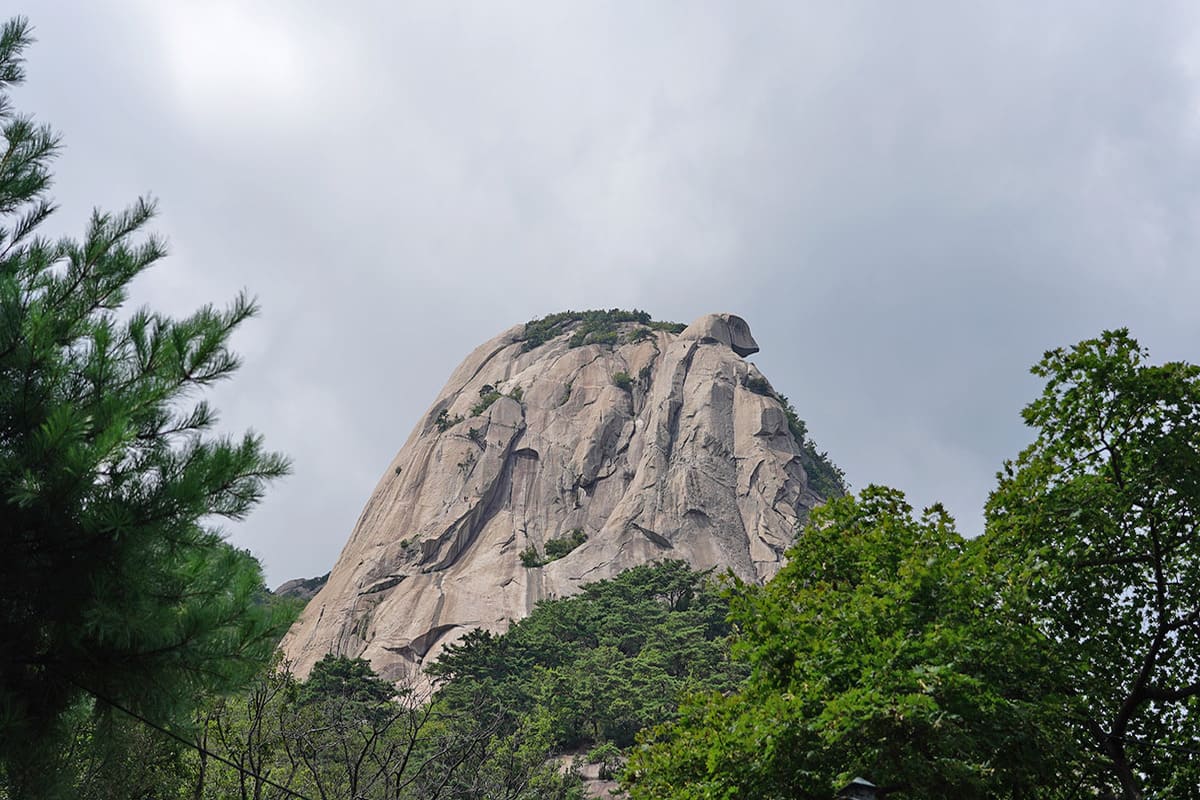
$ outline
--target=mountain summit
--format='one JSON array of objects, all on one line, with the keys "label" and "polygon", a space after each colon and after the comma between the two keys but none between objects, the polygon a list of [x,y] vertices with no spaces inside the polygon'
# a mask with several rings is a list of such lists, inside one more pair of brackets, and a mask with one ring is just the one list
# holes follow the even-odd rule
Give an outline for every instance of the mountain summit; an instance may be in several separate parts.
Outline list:
[{"label": "mountain summit", "polygon": [[458,367],[381,478],[328,579],[282,643],[285,653],[302,676],[327,652],[368,658],[382,676],[394,680],[436,656],[443,647],[477,626],[496,632],[529,613],[538,601],[573,594],[581,584],[607,578],[639,563],[681,558],[700,568],[730,569],[745,580],[762,582],[779,570],[800,518],[840,485],[840,474],[806,440],[803,425],[754,365],[743,359],[759,350],[746,321],[732,314],[707,314],[687,326],[654,322],[643,312],[612,311],[561,313],[509,329],[475,349]]}]

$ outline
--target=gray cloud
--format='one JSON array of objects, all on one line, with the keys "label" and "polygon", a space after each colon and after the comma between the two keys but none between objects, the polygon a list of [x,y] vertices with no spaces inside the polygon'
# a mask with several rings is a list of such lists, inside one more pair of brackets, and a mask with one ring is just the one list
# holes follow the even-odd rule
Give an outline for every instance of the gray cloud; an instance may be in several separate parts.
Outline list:
[{"label": "gray cloud", "polygon": [[232,537],[264,557],[271,582],[328,570],[379,475],[453,367],[474,345],[517,322],[565,308],[636,306],[682,322],[716,309],[747,316],[764,351],[755,358],[857,485],[884,481],[909,491],[915,505],[942,499],[973,533],[996,468],[1027,441],[1017,412],[1038,388],[1025,371],[1044,349],[1128,324],[1158,358],[1196,359],[1200,120],[1196,18],[1190,4],[762,4],[394,4],[49,2],[31,10],[39,35],[17,103],[62,130],[68,147],[58,165],[59,230],[80,231],[90,206],[118,207],[147,191],[163,200],[157,229],[171,238],[173,255],[139,284],[137,300],[180,313],[248,288],[262,300],[265,314],[238,335],[246,369],[214,397],[231,431],[252,425],[295,459],[296,471]]}]

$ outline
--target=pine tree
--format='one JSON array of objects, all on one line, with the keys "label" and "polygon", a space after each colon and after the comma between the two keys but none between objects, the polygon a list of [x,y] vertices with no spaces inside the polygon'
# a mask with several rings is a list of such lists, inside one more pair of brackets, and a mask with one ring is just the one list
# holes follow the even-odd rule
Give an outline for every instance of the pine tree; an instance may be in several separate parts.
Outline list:
[{"label": "pine tree", "polygon": [[14,797],[46,794],[68,712],[96,696],[165,724],[186,719],[199,691],[224,691],[243,685],[267,662],[290,611],[264,602],[259,562],[225,541],[213,520],[241,518],[259,501],[267,482],[286,473],[288,463],[251,433],[238,440],[214,435],[215,412],[197,393],[234,372],[240,363],[228,346],[231,333],[258,309],[245,295],[223,310],[207,307],[179,320],[146,309],[122,310],[131,281],[165,255],[163,240],[143,232],[156,207],[144,198],[122,213],[93,213],[83,240],[41,238],[38,228],[55,210],[47,194],[59,139],[51,129],[13,111],[8,90],[24,81],[23,51],[31,41],[29,24],[19,17],[0,28],[0,120],[6,145],[0,158],[0,780]]}]

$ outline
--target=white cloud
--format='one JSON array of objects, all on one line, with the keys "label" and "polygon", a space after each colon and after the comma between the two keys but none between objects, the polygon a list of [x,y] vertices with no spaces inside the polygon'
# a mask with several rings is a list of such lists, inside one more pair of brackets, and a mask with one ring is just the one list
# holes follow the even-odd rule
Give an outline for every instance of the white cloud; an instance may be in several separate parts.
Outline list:
[{"label": "white cloud", "polygon": [[1102,326],[1129,325],[1159,357],[1200,359],[1194,299],[1200,291],[1200,42],[1193,5],[885,3],[319,3],[302,0],[79,2],[46,0],[33,16],[39,37],[18,102],[63,129],[67,144],[56,188],[72,233],[92,203],[116,207],[149,188],[163,201],[157,229],[170,237],[175,255],[138,285],[146,302],[179,311],[230,297],[244,285],[261,298],[265,313],[242,333],[248,366],[216,398],[231,428],[260,427],[271,446],[295,455],[298,474],[233,536],[264,555],[273,582],[328,570],[375,480],[452,368],[474,345],[516,322],[565,308],[635,306],[682,322],[716,309],[744,314],[763,349],[758,361],[857,485],[889,479],[921,503],[943,498],[970,531],[996,467],[1023,444],[1017,411],[1036,389],[1025,371],[1044,349],[1097,333]]},{"label": "white cloud", "polygon": [[320,67],[328,62],[332,37],[324,37],[288,3],[240,2],[236,0],[207,0],[203,2],[144,2],[142,12],[152,24],[150,41],[165,78],[166,102],[186,118],[186,123],[204,130],[250,125],[281,128],[320,114]]}]

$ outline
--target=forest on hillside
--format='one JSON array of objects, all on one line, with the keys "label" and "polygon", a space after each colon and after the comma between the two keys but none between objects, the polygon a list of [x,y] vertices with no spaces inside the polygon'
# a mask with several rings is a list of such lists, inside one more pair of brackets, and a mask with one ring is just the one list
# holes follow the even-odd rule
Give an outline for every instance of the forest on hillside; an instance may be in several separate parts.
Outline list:
[{"label": "forest on hillside", "polygon": [[[275,652],[298,608],[267,593],[258,560],[226,542],[213,520],[243,518],[290,465],[252,433],[234,439],[214,433],[215,412],[201,396],[240,365],[229,336],[258,309],[248,296],[180,318],[125,306],[131,281],[165,256],[164,244],[146,230],[156,207],[143,199],[121,213],[96,212],[81,239],[50,239],[40,229],[55,209],[47,196],[58,136],[10,106],[9,88],[22,82],[30,26],[19,18],[0,29],[0,116],[6,143],[0,162],[0,544],[0,798],[219,798],[563,800],[583,797],[585,768],[617,781],[630,798],[828,798],[858,775],[894,798],[1200,798],[1200,366],[1158,362],[1123,328],[1047,352],[1032,369],[1044,388],[1023,410],[1031,441],[1000,467],[981,537],[966,540],[940,505],[916,512],[899,489],[874,485],[843,494],[840,471],[812,448],[832,495],[798,530],[785,569],[761,587],[671,560],[639,567],[546,603],[501,635],[476,630],[445,651],[424,680],[385,682],[361,659],[331,654],[300,680]],[[531,343],[558,330],[554,320],[531,330]]]}]

